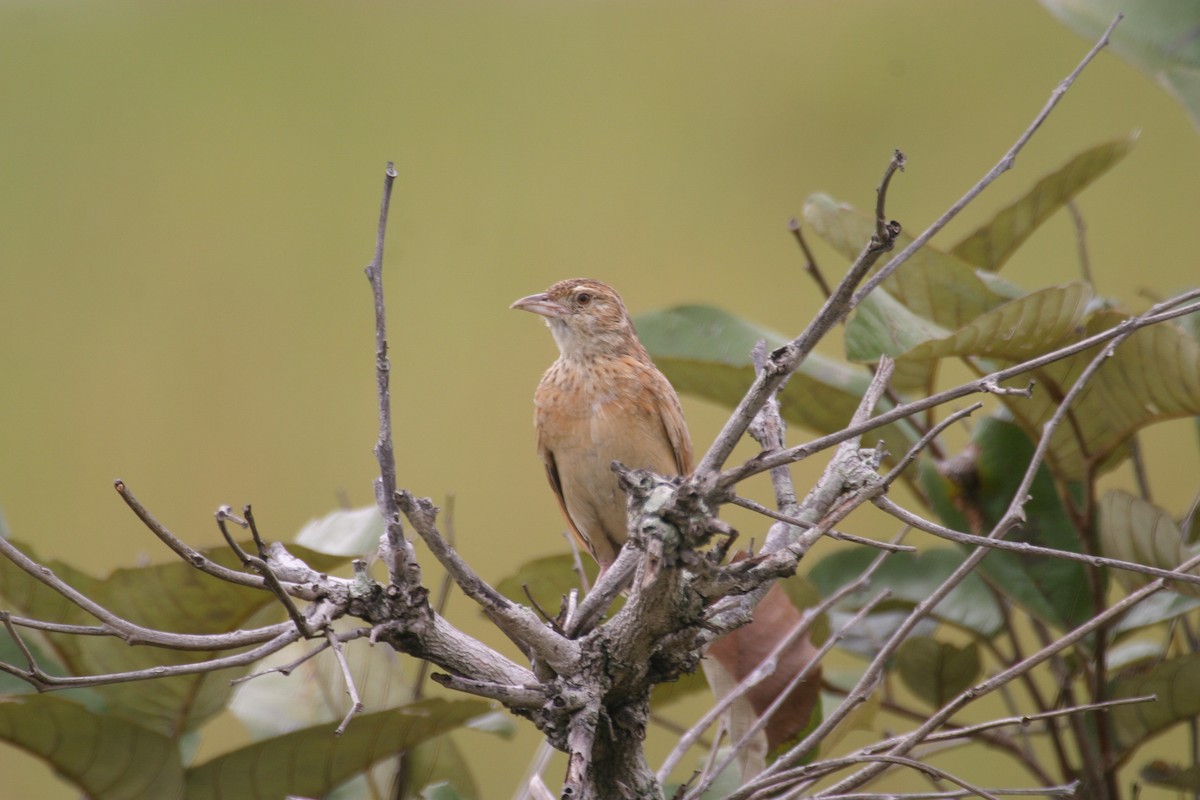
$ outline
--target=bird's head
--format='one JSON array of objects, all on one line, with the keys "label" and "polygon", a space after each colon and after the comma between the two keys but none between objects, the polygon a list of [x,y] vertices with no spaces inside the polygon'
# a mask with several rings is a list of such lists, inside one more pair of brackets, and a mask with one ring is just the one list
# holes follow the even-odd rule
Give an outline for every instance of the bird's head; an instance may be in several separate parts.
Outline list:
[{"label": "bird's head", "polygon": [[618,293],[606,284],[592,279],[571,279],[558,282],[544,292],[519,299],[510,307],[532,312],[545,318],[564,358],[587,358],[602,355],[619,355],[641,350],[632,322]]}]

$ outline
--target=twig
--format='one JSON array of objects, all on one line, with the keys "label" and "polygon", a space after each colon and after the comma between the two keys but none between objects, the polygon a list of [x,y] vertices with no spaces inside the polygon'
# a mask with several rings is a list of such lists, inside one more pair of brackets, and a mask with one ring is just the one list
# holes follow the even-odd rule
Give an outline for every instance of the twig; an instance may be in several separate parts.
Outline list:
[{"label": "twig", "polygon": [[71,635],[94,636],[109,636],[120,637],[122,633],[106,625],[94,626],[63,624],[17,616],[5,611],[0,613],[7,615],[9,619],[15,626],[54,633],[59,633]]},{"label": "twig", "polygon": [[[1021,662],[964,691],[932,715],[928,721],[906,737],[888,753],[902,756],[923,740],[953,714],[977,698],[985,695],[1080,641],[1111,622],[1148,597],[1166,587],[1169,582],[1160,578],[1133,592],[1087,621],[1059,638]],[[878,774],[878,770],[868,767],[816,796],[827,797],[855,788]],[[1200,565],[1200,556],[1196,556],[1181,564],[1177,571],[1182,573]]]},{"label": "twig", "polygon": [[[1017,725],[1025,727],[1036,721],[1041,721],[1083,713],[1106,710],[1123,705],[1137,704],[1157,701],[1157,695],[1145,695],[1135,697],[1085,704],[1028,715],[1017,715],[968,726],[959,727],[952,730],[933,733],[924,739],[926,743],[947,741],[1002,727]],[[901,737],[893,737],[865,748],[867,752],[889,748],[899,741]]]},{"label": "twig", "polygon": [[1087,226],[1075,200],[1073,199],[1067,202],[1066,206],[1071,215],[1075,230],[1081,273],[1085,281],[1094,286],[1093,277],[1091,270],[1087,244]]},{"label": "twig", "polygon": [[[114,482],[114,488],[129,507],[152,533],[186,563],[212,576],[234,584],[262,589],[266,588],[265,581],[261,576],[247,574],[230,569],[214,562],[176,537],[164,526],[136,499],[123,481],[118,480]],[[316,599],[316,594],[309,588],[301,584],[289,584],[288,592],[294,596],[308,600]]]},{"label": "twig", "polygon": [[[455,509],[456,505],[454,494],[450,493],[445,497],[445,527],[447,544],[453,549],[456,545]],[[418,659],[417,671],[412,684],[411,700],[415,702],[423,698],[425,682],[430,668],[430,662],[425,659]],[[443,616],[448,603],[453,580],[452,575],[447,571],[442,575],[434,605],[435,612]],[[405,754],[401,753],[399,757],[403,759]]]},{"label": "twig", "polygon": [[903,172],[906,162],[906,157],[900,150],[896,149],[890,162],[876,191],[877,195],[875,210],[875,230],[873,243],[879,246],[887,246],[889,250],[894,244],[895,239],[900,232],[899,222],[888,220],[885,213],[886,196],[892,178],[897,171]]},{"label": "twig", "polygon": [[564,625],[565,634],[570,640],[584,635],[590,631],[632,579],[641,555],[634,547],[622,547],[616,560],[579,604],[574,615]]},{"label": "twig", "polygon": [[1151,491],[1147,472],[1142,454],[1139,437],[1135,433],[1129,440],[1130,459],[1141,498],[1147,502],[1152,502]]},{"label": "twig", "polygon": [[313,629],[288,595],[268,562],[262,558],[248,555],[248,563],[262,575],[271,591],[284,607],[289,617],[302,637],[311,638],[315,635]]},{"label": "twig", "polygon": [[251,650],[241,653],[187,664],[155,666],[145,669],[88,676],[62,676],[50,675],[35,664],[27,670],[22,670],[8,663],[0,662],[0,671],[18,678],[32,685],[40,692],[148,680],[157,678],[213,672],[227,668],[247,665],[278,651],[300,638],[298,632],[288,623],[284,631],[271,640]]},{"label": "twig", "polygon": [[420,584],[419,568],[411,550],[411,544],[405,539],[399,511],[395,501],[397,482],[392,430],[390,391],[390,367],[382,270],[390,201],[394,180],[397,176],[393,162],[388,162],[385,174],[375,246],[374,257],[365,270],[374,297],[376,353],[376,376],[379,424],[379,436],[374,450],[380,469],[380,476],[375,482],[376,501],[386,527],[381,547],[381,555],[388,569],[391,584],[399,586]]},{"label": "twig", "polygon": [[549,762],[554,752],[553,748],[546,741],[542,741],[514,794],[511,800],[528,800],[540,788],[545,786],[535,788],[534,781],[540,781],[540,776]]},{"label": "twig", "polygon": [[[721,749],[729,735],[729,725],[723,720],[718,729],[701,770],[685,784],[689,791],[698,782],[711,783],[710,779],[716,776],[714,772],[716,765],[716,761],[720,754]],[[677,791],[675,798],[679,797],[681,793]]]},{"label": "twig", "polygon": [[[273,640],[290,627],[291,623],[281,623],[249,631],[238,631],[222,634],[186,634],[170,633],[144,627],[118,616],[58,578],[53,571],[31,559],[16,548],[6,539],[0,536],[0,553],[27,573],[103,623],[112,634],[131,644],[143,644],[180,650],[209,651],[235,648]],[[253,578],[261,588],[262,578]]]},{"label": "twig", "polygon": [[1071,412],[1074,401],[1084,390],[1101,366],[1114,354],[1117,347],[1131,336],[1137,330],[1131,328],[1114,337],[1088,364],[1078,376],[1049,419],[1043,426],[1041,434],[1022,479],[1007,509],[990,534],[991,538],[1002,538],[1009,529],[1025,521],[1024,506],[1028,502],[1030,489],[1048,450],[1054,433]]},{"label": "twig", "polygon": [[935,780],[944,780],[958,785],[971,796],[986,798],[990,800],[1000,800],[995,794],[965,781],[944,770],[939,769],[925,763],[908,758],[887,754],[883,755],[860,755],[824,761],[814,765],[810,770],[812,777],[819,777],[863,762],[872,763],[879,767],[896,766],[905,766],[927,775]]},{"label": "twig", "polygon": [[742,480],[782,465],[793,463],[870,431],[920,412],[971,394],[988,391],[987,387],[1108,342],[1137,330],[1200,311],[1200,303],[1171,307],[1200,297],[1199,288],[1157,305],[1142,315],[1129,318],[1115,326],[1049,353],[1006,368],[923,399],[905,404],[861,422],[853,422],[841,431],[814,439],[802,445],[753,457],[741,465],[722,472],[716,482],[715,492],[725,491]]},{"label": "twig", "polygon": [[[331,647],[328,641],[322,641],[296,659],[281,666],[267,669],[248,674],[231,680],[230,685],[237,685],[270,674],[278,673],[284,676],[290,676],[292,672],[300,666]],[[341,634],[337,634],[342,641],[369,636],[370,628],[360,628]]]},{"label": "twig", "polygon": [[805,269],[821,291],[824,298],[828,299],[831,295],[831,290],[817,263],[815,258],[807,243],[803,233],[802,225],[795,216],[788,220],[788,228],[796,240],[805,258]]},{"label": "twig", "polygon": [[530,650],[560,674],[573,674],[577,667],[580,652],[577,644],[549,630],[528,610],[511,602],[480,578],[471,568],[445,541],[438,532],[434,521],[437,510],[427,498],[416,498],[409,492],[402,490],[396,493],[396,505],[406,516],[433,554],[452,576],[463,592],[477,602],[492,621],[519,647]]},{"label": "twig", "polygon": [[[789,697],[797,685],[811,673],[834,646],[842,640],[847,632],[855,627],[873,611],[875,607],[890,597],[890,590],[884,589],[869,600],[844,624],[829,636],[809,661],[776,696],[769,706],[760,713],[755,721],[743,734],[708,777],[692,788],[684,800],[698,800],[710,787],[713,780],[722,773],[753,740],[756,735],[767,725],[772,716]],[[844,587],[818,606],[823,612],[846,596],[863,587],[868,580],[864,575]],[[787,641],[779,646],[763,661],[764,665],[773,661],[786,645],[790,645],[793,634],[789,633]],[[743,683],[747,681],[761,669],[761,664]],[[738,687],[744,692],[751,688],[752,683],[744,688]],[[816,619],[815,614],[811,617],[806,613],[805,619]],[[761,674],[754,683],[767,676]]]},{"label": "twig", "polygon": [[[827,300],[817,315],[797,338],[771,353],[765,369],[754,381],[694,471],[695,475],[703,477],[719,470],[766,399],[782,387],[816,345],[851,309],[851,298],[856,287],[882,255],[892,248],[893,241],[877,241],[874,236],[866,245],[834,292]],[[889,177],[896,171],[894,156],[884,174]]]},{"label": "twig", "polygon": [[351,700],[351,707],[334,733],[337,737],[345,731],[353,717],[360,713],[364,707],[356,687],[354,679],[344,653],[340,639],[329,628],[325,632],[327,642],[334,652],[337,661],[341,669],[346,686],[346,690]]},{"label": "twig", "polygon": [[[677,743],[658,770],[657,779],[660,784],[664,783],[687,751],[698,742],[703,734],[730,706],[773,672],[776,659],[801,636],[808,631],[814,621],[847,596],[863,588],[867,582],[865,577],[861,577],[845,585],[812,608],[805,610],[801,619],[764,659],[710,709],[686,732],[681,735]],[[779,694],[785,698],[790,694],[790,690]],[[814,658],[813,663],[819,663],[819,659]]]},{"label": "twig", "polygon": [[924,245],[976,197],[1005,172],[1012,167],[1018,154],[1043,123],[1084,69],[1109,42],[1110,34],[1124,16],[1118,13],[1101,37],[1070,74],[1056,86],[1048,101],[1032,122],[993,168],[908,246],[894,257],[864,284],[855,294],[851,301],[851,307],[857,306],[872,291],[890,276],[902,264]]},{"label": "twig", "polygon": [[1107,567],[1142,574],[1175,582],[1200,586],[1200,575],[1180,574],[1175,570],[1163,569],[1128,561],[1038,546],[1031,543],[979,536],[951,529],[922,517],[900,506],[889,498],[881,497],[872,501],[877,507],[906,524],[938,537],[966,545],[1010,551],[1027,556],[1047,557],[1082,563],[1092,567]]},{"label": "twig", "polygon": [[539,708],[548,701],[548,688],[541,684],[533,684],[515,685],[468,678],[440,673],[433,673],[429,678],[442,686],[466,693],[500,701],[510,708]]},{"label": "twig", "polygon": [[219,530],[227,545],[244,567],[250,567],[249,556],[228,530],[227,522],[232,522],[242,528],[246,528],[248,523],[243,519],[238,517],[232,513],[232,507],[222,504],[214,514]]},{"label": "twig", "polygon": [[[965,789],[912,793],[897,792],[877,793],[861,793],[857,792],[830,796],[825,800],[952,800],[979,796],[975,790]],[[1077,796],[1079,780],[1068,784],[1031,788],[1002,788],[989,790],[994,796],[1018,796],[1043,798],[1058,797],[1072,798]]]},{"label": "twig", "polygon": [[[806,529],[814,527],[815,523],[775,511],[752,500],[738,496],[730,498],[730,503],[778,521]],[[893,552],[916,552],[916,547],[904,545],[897,545],[854,535],[834,530],[826,530],[825,536],[837,540],[845,541]]]},{"label": "twig", "polygon": [[[1054,430],[1062,421],[1075,397],[1082,391],[1101,364],[1110,356],[1114,348],[1132,333],[1131,329],[1116,337],[1082,371],[1046,426],[1014,497],[1005,513],[992,529],[988,538],[1001,539],[1013,527],[1023,521],[1023,508],[1028,499],[1028,491]],[[929,614],[936,605],[976,567],[989,550],[980,547],[970,554],[934,591],[929,597],[919,603],[878,652],[855,688],[872,686],[882,672],[885,662],[912,630],[920,619]],[[764,771],[764,776],[781,770],[804,753],[801,742]],[[854,780],[848,779],[837,786],[842,791],[858,787],[879,771],[873,767],[867,767],[860,771]],[[899,746],[891,753],[902,754],[915,745],[917,740],[912,740],[904,747]]]},{"label": "twig", "polygon": [[248,504],[243,507],[243,513],[248,527],[251,533],[252,538],[258,550],[260,556],[265,560],[268,556],[268,549],[264,541],[259,532],[257,524],[253,514],[251,505]]},{"label": "twig", "polygon": [[580,587],[585,595],[590,592],[590,582],[584,567],[578,542],[574,536],[570,531],[563,529],[562,534],[566,540],[573,559],[573,568],[580,582]]},{"label": "twig", "polygon": [[911,463],[922,450],[935,440],[938,435],[947,428],[982,407],[983,403],[977,402],[951,414],[945,419],[933,427],[921,437],[883,478],[882,482],[884,486],[890,486]]}]

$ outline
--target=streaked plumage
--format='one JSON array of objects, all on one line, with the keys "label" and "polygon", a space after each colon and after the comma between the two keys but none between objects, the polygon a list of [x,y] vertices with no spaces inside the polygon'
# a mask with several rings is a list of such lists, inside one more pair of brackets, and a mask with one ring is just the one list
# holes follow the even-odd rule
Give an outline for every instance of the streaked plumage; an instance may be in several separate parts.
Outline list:
[{"label": "streaked plumage", "polygon": [[609,286],[590,279],[571,279],[554,284],[546,292],[517,300],[513,306],[545,317],[561,353],[546,373],[534,394],[538,451],[567,523],[603,568],[610,566],[627,537],[626,500],[609,465],[615,460],[631,468],[647,468],[663,475],[687,474],[692,468],[692,448],[678,397],[667,379],[658,370],[639,341],[620,296]]}]

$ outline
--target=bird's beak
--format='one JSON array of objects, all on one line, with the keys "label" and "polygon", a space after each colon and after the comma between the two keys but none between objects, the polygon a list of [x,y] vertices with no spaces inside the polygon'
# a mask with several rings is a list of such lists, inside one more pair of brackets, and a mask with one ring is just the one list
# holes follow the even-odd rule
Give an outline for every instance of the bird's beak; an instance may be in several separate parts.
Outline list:
[{"label": "bird's beak", "polygon": [[566,309],[559,303],[551,299],[544,292],[522,298],[511,304],[510,308],[528,311],[550,319],[558,318],[566,315]]}]

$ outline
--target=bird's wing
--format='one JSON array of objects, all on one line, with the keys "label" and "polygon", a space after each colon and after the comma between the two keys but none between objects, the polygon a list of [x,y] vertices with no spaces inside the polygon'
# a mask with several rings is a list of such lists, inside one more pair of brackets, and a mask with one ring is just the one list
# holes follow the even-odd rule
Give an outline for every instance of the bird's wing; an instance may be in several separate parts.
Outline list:
[{"label": "bird's wing", "polygon": [[652,393],[658,416],[673,452],[676,468],[679,475],[689,475],[693,466],[693,453],[689,434],[678,396],[666,378],[655,369],[652,374],[657,382],[661,382],[662,386],[659,390]]},{"label": "bird's wing", "polygon": [[539,441],[539,452],[543,460],[549,482],[553,491],[563,516],[574,535],[590,552],[594,552],[586,536],[580,531],[567,509],[560,477],[553,451],[547,448],[542,447]]}]

